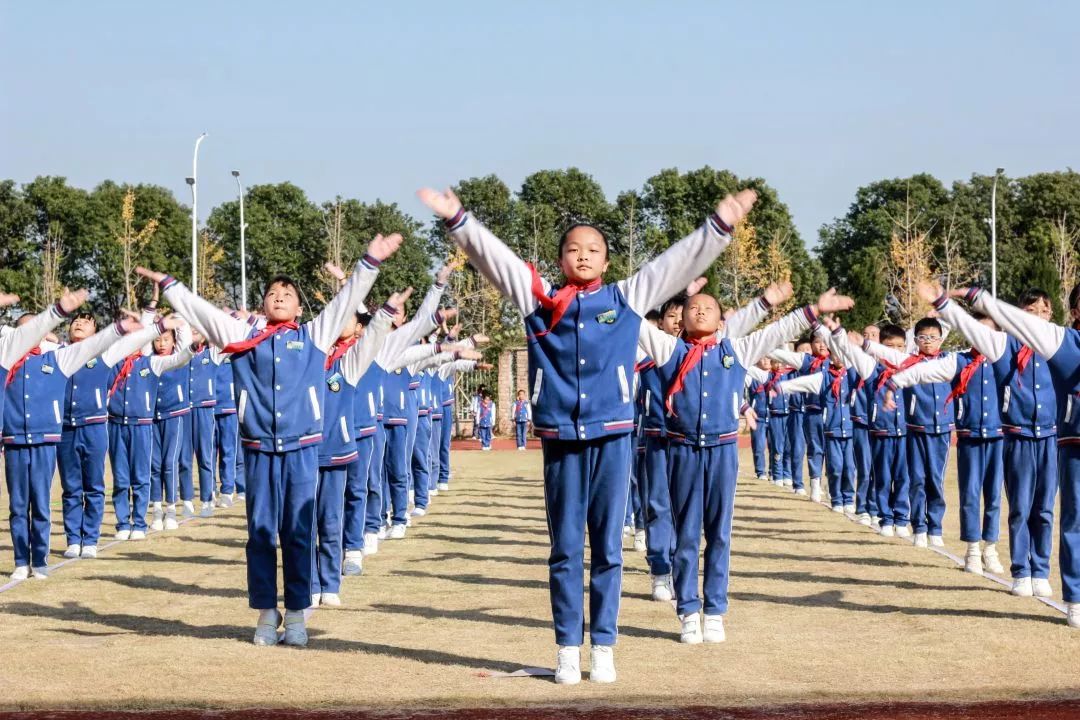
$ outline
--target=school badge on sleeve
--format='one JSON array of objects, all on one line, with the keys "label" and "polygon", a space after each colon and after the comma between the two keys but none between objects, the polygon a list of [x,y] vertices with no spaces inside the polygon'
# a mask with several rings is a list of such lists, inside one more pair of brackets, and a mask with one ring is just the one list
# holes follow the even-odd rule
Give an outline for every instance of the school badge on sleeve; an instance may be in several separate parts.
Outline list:
[{"label": "school badge on sleeve", "polygon": [[731,369],[734,364],[734,357],[731,355],[724,355],[722,358],[722,364],[725,369]]},{"label": "school badge on sleeve", "polygon": [[614,324],[617,318],[617,313],[615,309],[610,309],[596,316],[596,321],[601,324]]}]

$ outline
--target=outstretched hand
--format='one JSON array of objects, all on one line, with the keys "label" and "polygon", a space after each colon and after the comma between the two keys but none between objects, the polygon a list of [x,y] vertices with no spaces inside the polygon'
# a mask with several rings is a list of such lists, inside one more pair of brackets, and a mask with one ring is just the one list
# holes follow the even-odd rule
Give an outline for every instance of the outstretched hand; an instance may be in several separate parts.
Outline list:
[{"label": "outstretched hand", "polygon": [[722,221],[732,228],[748,215],[757,199],[757,192],[751,189],[744,189],[733,195],[729,194],[717,204],[715,211]]},{"label": "outstretched hand", "polygon": [[150,280],[156,284],[165,279],[166,275],[165,273],[157,272],[141,266],[137,266],[135,270],[137,274]]},{"label": "outstretched hand", "polygon": [[343,270],[338,266],[330,262],[326,262],[323,266],[326,272],[334,278],[341,284],[345,283],[347,278]]},{"label": "outstretched hand", "polygon": [[954,297],[963,298],[970,292],[970,288],[966,287],[961,287],[959,288],[952,288],[949,292],[949,297]]},{"label": "outstretched hand", "polygon": [[830,314],[825,316],[821,319],[822,323],[831,331],[835,332],[840,326],[840,322],[839,322],[834,315]]},{"label": "outstretched hand", "polygon": [[439,311],[443,319],[444,323],[456,319],[459,314],[459,309],[455,307],[447,307],[445,308],[441,308]]},{"label": "outstretched hand", "polygon": [[387,301],[388,305],[393,308],[396,314],[403,312],[406,303],[415,290],[410,286],[403,291],[392,294]]},{"label": "outstretched hand", "polygon": [[66,289],[60,298],[59,304],[64,313],[68,314],[72,313],[84,304],[88,297],[88,292],[84,289],[73,291]]},{"label": "outstretched hand", "polygon": [[0,293],[0,308],[13,305],[19,302],[20,298],[17,294],[7,293]]},{"label": "outstretched hand", "polygon": [[483,362],[478,362],[475,369],[482,370],[491,370],[495,368],[492,364]]},{"label": "outstretched hand", "polygon": [[763,295],[772,307],[777,307],[781,305],[793,296],[794,289],[791,281],[783,281],[778,283],[776,282],[771,283],[765,290]]},{"label": "outstretched hand", "polygon": [[403,236],[399,233],[393,233],[388,236],[377,235],[368,246],[367,253],[372,257],[381,262],[385,260],[395,253],[400,247],[403,241]]},{"label": "outstretched hand", "polygon": [[465,348],[457,352],[459,359],[468,360],[479,361],[483,359],[483,354],[477,350],[469,348]]},{"label": "outstretched hand", "polygon": [[858,347],[861,349],[864,343],[864,338],[862,334],[856,331],[848,330],[847,336],[849,343]]},{"label": "outstretched hand", "polygon": [[708,281],[707,277],[699,277],[687,285],[686,294],[688,298],[698,294],[704,288]]},{"label": "outstretched hand", "polygon": [[840,295],[836,292],[835,288],[831,288],[819,297],[816,309],[816,314],[820,315],[848,310],[854,306],[854,300],[848,296]]},{"label": "outstretched hand", "polygon": [[422,188],[416,192],[419,199],[437,215],[445,219],[452,219],[461,208],[462,204],[452,190],[447,188],[443,193],[430,188]]},{"label": "outstretched hand", "polygon": [[478,347],[486,344],[490,342],[490,338],[486,335],[482,333],[477,333],[472,336],[473,343]]},{"label": "outstretched hand", "polygon": [[927,303],[932,305],[945,291],[937,281],[932,282],[923,280],[917,283],[917,291],[920,297]]}]

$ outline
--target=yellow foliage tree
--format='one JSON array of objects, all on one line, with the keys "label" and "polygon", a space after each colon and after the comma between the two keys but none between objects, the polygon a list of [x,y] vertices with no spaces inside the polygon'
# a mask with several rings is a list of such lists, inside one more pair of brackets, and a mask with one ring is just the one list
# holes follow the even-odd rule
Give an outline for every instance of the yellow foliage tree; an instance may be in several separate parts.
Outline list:
[{"label": "yellow foliage tree", "polygon": [[122,248],[122,259],[125,287],[125,305],[129,308],[137,308],[137,300],[135,294],[135,288],[138,281],[135,270],[139,263],[140,255],[158,228],[158,219],[152,219],[139,231],[134,230],[135,207],[136,195],[133,189],[128,189],[122,201],[120,229],[115,238]]},{"label": "yellow foliage tree", "polygon": [[[790,282],[792,273],[789,253],[785,249],[788,239],[788,233],[784,231],[779,231],[774,233],[765,246],[763,264],[763,270],[765,282]],[[773,317],[778,317],[790,311],[795,306],[795,300],[793,296],[779,306],[773,308]]]},{"label": "yellow foliage tree", "polygon": [[756,230],[751,223],[744,221],[736,226],[730,244],[721,256],[715,268],[718,291],[717,296],[726,307],[738,308],[745,304],[765,285],[771,281],[757,238]]},{"label": "yellow foliage tree", "polygon": [[215,304],[224,304],[227,300],[227,294],[217,278],[217,270],[224,261],[225,257],[225,252],[219,241],[204,230],[201,234],[201,251],[198,258],[198,276],[200,288],[199,293],[202,297]]}]

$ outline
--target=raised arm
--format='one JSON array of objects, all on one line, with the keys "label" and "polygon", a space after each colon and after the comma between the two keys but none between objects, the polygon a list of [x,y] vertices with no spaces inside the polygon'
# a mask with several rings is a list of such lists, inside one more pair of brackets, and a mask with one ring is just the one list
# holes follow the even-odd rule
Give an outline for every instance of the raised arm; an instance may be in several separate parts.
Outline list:
[{"label": "raised arm", "polygon": [[891,376],[891,383],[896,388],[907,388],[919,384],[950,382],[955,378],[958,370],[958,362],[959,354],[950,352],[948,355],[921,362]]},{"label": "raised arm", "polygon": [[865,339],[862,344],[863,351],[880,361],[884,361],[897,366],[905,361],[911,353],[891,348],[876,342]]},{"label": "raised arm", "polygon": [[997,299],[981,288],[972,288],[966,291],[966,295],[974,308],[987,314],[1004,330],[1048,359],[1055,355],[1063,342],[1066,335],[1065,328],[1041,319],[1032,314]]},{"label": "raised arm", "polygon": [[321,352],[327,353],[339,337],[349,318],[367,296],[377,277],[379,265],[399,247],[403,238],[396,233],[384,238],[379,234],[371,243],[366,254],[358,261],[352,274],[341,289],[316,317],[307,323],[313,343]]},{"label": "raised arm", "polygon": [[790,339],[797,336],[817,322],[817,316],[812,306],[805,306],[786,315],[778,321],[770,324],[764,328],[745,337],[735,339],[731,341],[736,355],[743,367],[749,367]]},{"label": "raised arm", "polygon": [[776,360],[792,368],[800,369],[804,367],[810,358],[808,353],[792,351],[780,348],[777,348],[770,351],[767,356],[771,359]]},{"label": "raised arm", "polygon": [[175,311],[190,322],[212,344],[220,347],[247,339],[252,327],[246,321],[236,318],[211,304],[194,293],[174,278],[165,274],[140,267],[135,270],[141,275],[159,284],[166,298]]},{"label": "raised arm", "polygon": [[639,332],[639,347],[645,354],[653,359],[657,366],[661,366],[668,362],[678,346],[678,340],[647,322],[642,322]]},{"label": "raised arm", "polygon": [[814,373],[782,381],[778,385],[780,392],[785,394],[802,393],[818,394],[821,390],[824,373]]},{"label": "raised arm", "polygon": [[991,362],[995,362],[1005,354],[1007,347],[1007,334],[993,329],[974,319],[955,302],[950,300],[950,296],[938,282],[918,282],[917,291],[922,299],[933,306],[939,317],[943,330],[943,340],[946,327],[956,327],[972,346]]},{"label": "raised arm", "polygon": [[838,326],[837,330],[833,331],[834,338],[830,347],[834,348],[840,357],[843,364],[854,369],[864,381],[869,379],[876,373],[878,364],[877,360],[862,350],[861,346],[850,342],[842,326]]},{"label": "raised arm", "polygon": [[437,307],[444,290],[433,284],[417,312],[411,320],[395,330],[391,331],[386,338],[382,349],[377,356],[377,362],[385,368],[386,364],[406,349],[413,346],[422,338],[427,336],[446,320],[450,320],[457,316],[457,310],[452,308],[441,310]]},{"label": "raised arm", "polygon": [[155,339],[166,330],[167,324],[171,318],[159,321],[141,329],[127,334],[106,349],[101,355],[101,361],[108,367],[113,367],[124,359]]},{"label": "raised arm", "polygon": [[391,329],[392,319],[396,309],[389,304],[383,306],[376,312],[363,337],[354,344],[345,354],[342,359],[342,371],[348,383],[355,385],[367,371],[378,353]]},{"label": "raised arm", "polygon": [[385,348],[377,356],[377,363],[388,372],[393,372],[398,369],[407,367],[436,354],[436,345],[428,343],[415,345],[404,349],[384,360]]},{"label": "raised arm", "polygon": [[747,305],[735,312],[725,323],[725,335],[730,338],[737,338],[748,334],[767,317],[772,308],[785,303],[793,294],[793,285],[788,281],[771,283],[760,297],[756,298]]},{"label": "raised arm", "polygon": [[70,377],[93,358],[103,353],[130,331],[140,327],[132,321],[119,320],[108,327],[81,341],[58,349],[55,353],[57,368],[63,375]]},{"label": "raised arm", "polygon": [[9,368],[27,353],[40,343],[43,337],[85,302],[87,297],[86,290],[65,292],[61,299],[44,311],[0,338],[0,367]]},{"label": "raised arm", "polygon": [[767,382],[770,373],[756,365],[752,365],[746,368],[746,377],[751,381],[756,381],[762,383]]},{"label": "raised arm", "polygon": [[440,347],[440,351],[428,357],[422,359],[410,365],[409,369],[414,374],[420,373],[430,368],[437,367],[446,363],[462,359],[474,361],[478,361],[482,358],[482,354],[478,351],[458,346],[451,350]]}]

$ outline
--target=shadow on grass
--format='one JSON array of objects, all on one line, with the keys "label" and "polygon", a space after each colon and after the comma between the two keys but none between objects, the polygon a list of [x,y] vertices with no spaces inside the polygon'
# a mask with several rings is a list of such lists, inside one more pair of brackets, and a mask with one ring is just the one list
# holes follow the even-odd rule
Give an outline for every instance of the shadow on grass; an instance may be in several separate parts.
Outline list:
[{"label": "shadow on grass", "polygon": [[[549,542],[522,541],[510,540],[489,535],[481,536],[465,536],[461,537],[439,534],[422,533],[419,539],[440,541],[451,544],[517,546],[550,549]],[[423,529],[423,525],[418,525],[417,530]]]},{"label": "shadow on grass", "polygon": [[138,590],[153,590],[176,594],[235,599],[247,599],[247,594],[244,590],[236,588],[218,588],[206,587],[194,584],[178,582],[164,577],[146,575],[135,577],[113,575],[94,576],[93,580],[109,582],[125,587]]},{"label": "shadow on grass", "polygon": [[425,519],[419,526],[454,530],[475,531],[506,532],[515,534],[532,535],[537,535],[548,538],[548,533],[546,529],[542,529],[522,527],[509,523],[503,525],[495,524],[475,524],[460,522],[438,522]]},{"label": "shadow on grass", "polygon": [[[220,558],[206,555],[192,556],[173,556],[144,551],[142,552],[118,553],[110,559],[158,563],[176,563],[202,565],[220,565],[243,566],[247,564],[241,559]],[[189,542],[195,540],[188,538]]]},{"label": "shadow on grass", "polygon": [[496,555],[483,555],[459,552],[444,552],[430,555],[424,558],[419,559],[415,562],[433,562],[440,563],[446,561],[464,560],[470,562],[489,562],[528,566],[546,567],[546,559],[542,556],[532,557]]},{"label": "shadow on grass", "polygon": [[997,592],[1001,591],[990,586],[937,585],[898,580],[880,580],[823,575],[818,573],[790,571],[784,572],[774,572],[756,571],[742,572],[736,571],[732,573],[734,577],[784,581],[800,583],[881,587],[920,591]]},{"label": "shadow on grass", "polygon": [[390,576],[440,580],[471,585],[489,586],[494,585],[516,588],[547,590],[549,586],[547,580],[535,580],[523,578],[504,578],[487,576],[476,574],[460,574],[446,575],[416,570],[394,570],[389,573]]},{"label": "shadow on grass", "polygon": [[922,562],[912,562],[904,560],[893,560],[876,557],[829,556],[805,554],[759,552],[733,549],[731,553],[732,557],[785,561],[790,561],[814,563],[835,563],[847,565],[866,565],[895,568],[904,567],[920,567],[938,569],[942,569],[941,565]]}]

